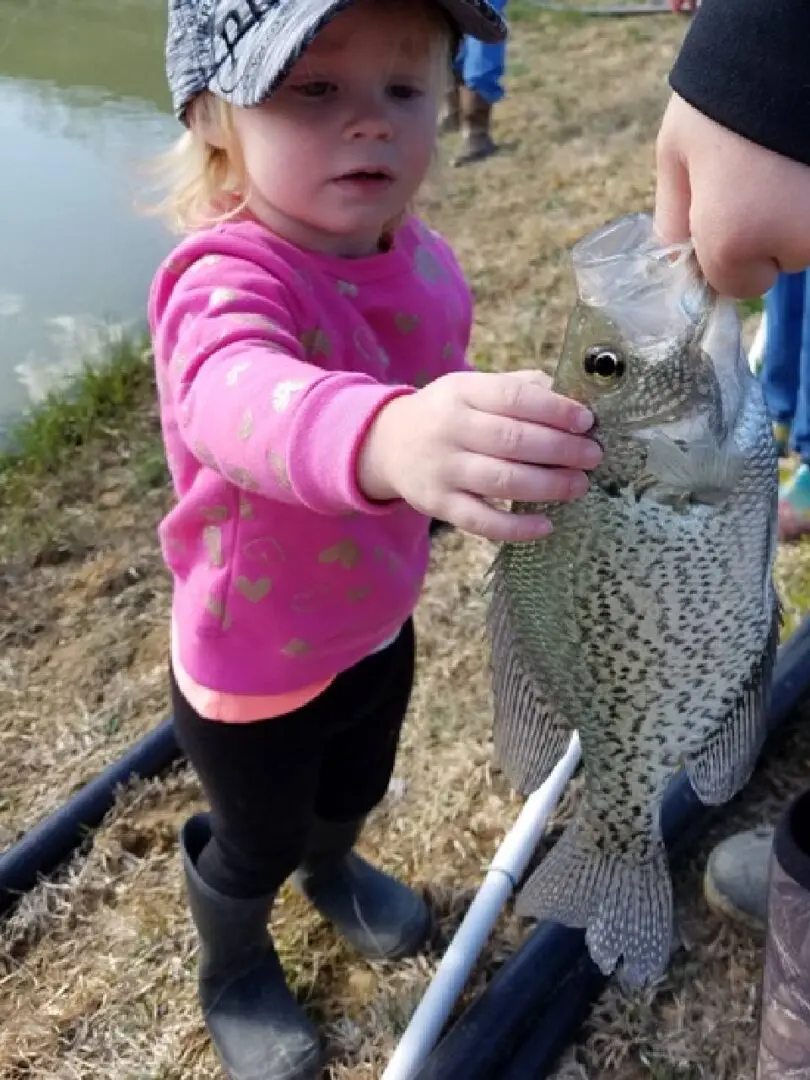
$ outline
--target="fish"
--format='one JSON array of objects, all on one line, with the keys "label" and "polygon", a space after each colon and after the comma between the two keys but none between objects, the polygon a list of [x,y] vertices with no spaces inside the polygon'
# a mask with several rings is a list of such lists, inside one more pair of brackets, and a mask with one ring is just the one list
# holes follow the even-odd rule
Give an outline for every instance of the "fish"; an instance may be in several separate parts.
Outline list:
[{"label": "fish", "polygon": [[567,747],[573,731],[579,732],[584,782],[576,815],[518,892],[516,913],[584,929],[587,949],[598,967],[631,991],[652,984],[664,975],[679,937],[674,923],[672,882],[660,824],[661,801],[673,776],[683,769],[704,805],[723,805],[747,784],[766,738],[769,695],[782,618],[773,572],[777,548],[778,459],[760,384],[748,366],[735,306],[715,293],[701,273],[691,242],[666,246],[656,237],[649,213],[618,217],[577,240],[571,253],[577,292],[552,380],[552,389],[589,407],[595,419],[590,435],[605,451],[584,498],[563,504],[510,503],[512,514],[544,512],[554,528],[543,540],[500,543],[486,577],[495,759],[514,788],[526,795],[538,787]]}]

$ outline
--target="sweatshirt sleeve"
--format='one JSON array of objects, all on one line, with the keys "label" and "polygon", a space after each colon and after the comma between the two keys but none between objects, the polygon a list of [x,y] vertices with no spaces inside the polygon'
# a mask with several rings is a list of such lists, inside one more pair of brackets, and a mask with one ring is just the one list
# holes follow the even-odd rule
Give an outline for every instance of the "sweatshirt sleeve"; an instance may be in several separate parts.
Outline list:
[{"label": "sweatshirt sleeve", "polygon": [[810,0],[702,0],[670,76],[671,87],[683,98],[714,121],[757,144],[810,166]]},{"label": "sweatshirt sleeve", "polygon": [[412,386],[385,386],[364,373],[324,370],[313,362],[323,344],[319,330],[297,328],[288,286],[248,260],[221,255],[209,269],[204,259],[194,264],[174,280],[156,282],[150,316],[161,398],[175,419],[180,439],[197,459],[243,489],[326,514],[387,512],[399,503],[376,504],[365,499],[356,482],[357,456],[368,428],[381,408],[396,396],[413,392]]}]

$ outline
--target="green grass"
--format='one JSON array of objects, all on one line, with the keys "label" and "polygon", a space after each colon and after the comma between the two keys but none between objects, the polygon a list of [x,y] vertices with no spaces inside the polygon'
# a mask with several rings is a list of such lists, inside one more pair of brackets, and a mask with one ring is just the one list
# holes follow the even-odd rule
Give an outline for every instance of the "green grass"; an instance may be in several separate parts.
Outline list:
[{"label": "green grass", "polygon": [[738,309],[742,318],[754,315],[761,314],[764,308],[764,301],[762,297],[754,297],[738,301]]},{"label": "green grass", "polygon": [[11,428],[5,439],[6,448],[0,454],[0,477],[21,472],[30,475],[59,472],[80,449],[90,444],[120,437],[146,400],[154,396],[153,370],[145,339],[136,340],[111,347],[103,363],[85,368],[66,393],[51,393],[44,402]]}]

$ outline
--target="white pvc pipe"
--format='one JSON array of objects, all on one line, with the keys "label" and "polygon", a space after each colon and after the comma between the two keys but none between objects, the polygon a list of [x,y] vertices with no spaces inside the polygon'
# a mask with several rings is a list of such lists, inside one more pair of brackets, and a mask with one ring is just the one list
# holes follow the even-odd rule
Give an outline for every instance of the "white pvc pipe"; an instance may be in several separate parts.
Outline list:
[{"label": "white pvc pipe", "polygon": [[483,882],[442,960],[432,981],[380,1080],[411,1080],[430,1053],[485,944],[491,929],[525,869],[546,826],[581,758],[579,737],[575,731],[564,755],[541,786],[528,798],[517,820],[500,845]]}]

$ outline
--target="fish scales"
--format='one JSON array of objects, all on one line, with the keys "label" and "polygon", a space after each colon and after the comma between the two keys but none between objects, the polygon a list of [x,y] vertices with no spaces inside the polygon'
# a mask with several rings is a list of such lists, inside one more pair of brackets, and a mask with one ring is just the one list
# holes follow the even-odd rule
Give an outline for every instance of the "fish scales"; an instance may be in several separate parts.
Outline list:
[{"label": "fish scales", "polygon": [[[555,528],[543,541],[502,545],[492,568],[490,612],[496,753],[511,782],[525,794],[543,781],[576,727],[581,737],[585,783],[578,815],[527,882],[518,899],[518,912],[585,928],[590,954],[606,974],[616,969],[627,987],[646,985],[665,972],[674,938],[672,887],[658,819],[665,788],[682,765],[703,802],[716,805],[731,798],[751,775],[765,735],[765,714],[779,628],[779,608],[771,574],[776,546],[777,459],[761,389],[747,366],[734,309],[707,289],[687,248],[677,258],[659,259],[648,215],[631,215],[592,233],[577,249],[581,298],[572,316],[555,377],[555,388],[591,406],[605,456],[584,499],[551,506],[515,504],[512,511],[548,513]],[[608,280],[599,295],[599,264],[607,261]],[[599,378],[593,379],[595,350],[601,354]]]}]

